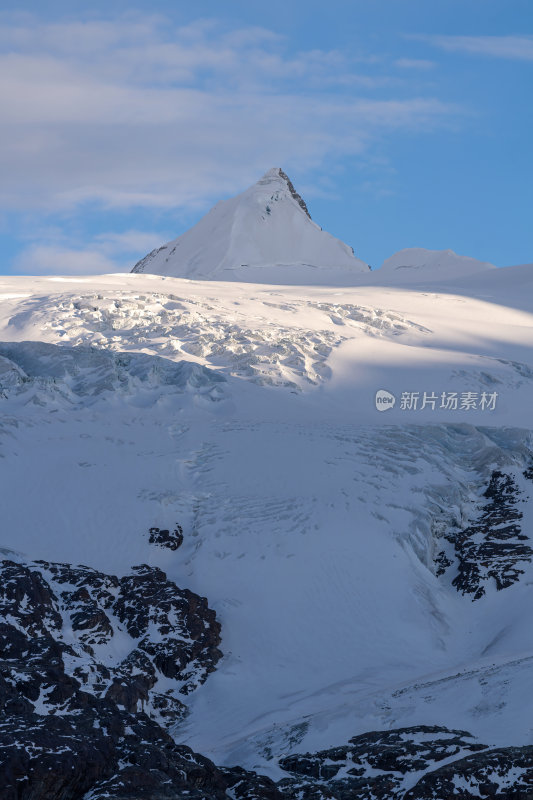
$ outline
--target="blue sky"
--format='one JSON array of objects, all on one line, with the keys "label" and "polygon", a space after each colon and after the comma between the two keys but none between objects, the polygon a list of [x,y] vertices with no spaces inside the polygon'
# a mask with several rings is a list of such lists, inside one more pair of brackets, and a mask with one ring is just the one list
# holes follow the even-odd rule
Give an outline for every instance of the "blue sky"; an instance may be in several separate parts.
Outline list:
[{"label": "blue sky", "polygon": [[500,265],[533,261],[533,179],[532,158],[533,12],[530,0],[360,0],[240,2],[94,2],[90,4],[49,0],[45,3],[3,2],[0,14],[0,175],[1,273],[30,274],[125,271],[149,250],[186,230],[215,202],[243,190],[272,166],[281,166],[289,174],[317,223],[354,247],[356,254],[374,267],[402,247],[446,248]]}]

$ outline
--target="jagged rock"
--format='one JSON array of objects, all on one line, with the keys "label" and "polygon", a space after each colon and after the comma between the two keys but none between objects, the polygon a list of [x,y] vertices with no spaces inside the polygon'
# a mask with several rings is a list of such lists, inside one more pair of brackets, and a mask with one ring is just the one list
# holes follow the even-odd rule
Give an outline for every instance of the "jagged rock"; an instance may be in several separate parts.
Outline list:
[{"label": "jagged rock", "polygon": [[[175,678],[175,693],[192,690],[214,667],[219,653],[220,627],[206,600],[175,586],[161,570],[144,565],[135,569],[134,574],[120,579],[88,568],[41,562],[22,564],[4,559],[0,564],[0,795],[3,800],[173,800],[180,796],[198,800],[226,800],[228,796],[274,800],[282,797],[271,780],[237,769],[224,771],[183,745],[177,745],[160,723],[171,725],[183,714],[185,707],[168,686],[169,677]],[[93,645],[108,643],[118,631],[123,639],[128,630],[133,638],[131,652],[117,665],[98,663]],[[161,674],[165,674],[164,691],[156,690]]]},{"label": "jagged rock", "polygon": [[166,575],[159,569],[144,565],[134,568],[134,574],[120,579],[120,594],[114,608],[119,620],[124,623],[131,638],[140,639],[138,648],[149,654],[158,670],[168,678],[180,682],[180,693],[187,694],[206,679],[221,655],[218,646],[220,642],[220,626],[213,611],[208,608],[207,600],[187,590],[178,590],[174,583],[166,580]]},{"label": "jagged rock", "polygon": [[3,800],[58,800],[80,798],[95,782],[111,772],[114,748],[113,739],[102,729],[92,729],[94,718],[86,714],[79,716],[44,716],[31,713],[18,715],[12,714],[3,717],[0,723],[0,776]]},{"label": "jagged rock", "polygon": [[290,193],[293,198],[298,204],[306,214],[309,219],[311,218],[308,208],[305,202],[299,193],[297,193],[292,182],[286,173],[280,168],[278,168],[279,177],[283,179],[286,183]]},{"label": "jagged rock", "polygon": [[[493,579],[498,590],[504,589],[515,583],[524,572],[523,565],[533,560],[533,550],[529,544],[524,544],[530,540],[522,531],[521,522],[523,515],[517,506],[521,499],[517,484],[510,475],[494,470],[489,485],[483,496],[487,501],[480,510],[479,516],[464,529],[447,535],[446,538],[453,543],[458,563],[458,573],[452,582],[456,589],[464,594],[473,594],[475,601],[485,594],[487,584]],[[437,557],[437,575],[442,574],[451,563],[443,550]]]},{"label": "jagged rock", "polygon": [[[0,797],[4,800],[175,800],[180,797],[196,800],[388,800],[416,800],[533,798],[533,747],[489,749],[464,731],[426,725],[356,735],[345,745],[313,753],[288,755],[278,762],[288,776],[277,783],[240,767],[220,768],[183,745],[178,745],[166,731],[186,710],[179,697],[204,680],[219,658],[220,627],[206,600],[174,585],[161,570],[143,564],[121,579],[86,567],[40,562],[22,564],[7,559],[0,563]],[[515,498],[512,484],[496,472],[487,491],[485,514],[516,535],[515,518],[507,513]],[[118,634],[131,637],[132,649],[120,662],[101,664],[94,653]]]},{"label": "jagged rock", "polygon": [[459,800],[489,799],[494,800],[533,800],[533,746],[494,749],[446,765],[422,777],[414,787],[405,793],[405,800],[441,800],[445,798],[453,798]]},{"label": "jagged rock", "polygon": [[[120,579],[89,568],[43,562],[22,564],[6,560],[0,563],[0,675],[17,690],[19,697],[42,705],[45,711],[61,708],[63,713],[72,713],[78,706],[80,689],[99,698],[105,697],[129,712],[144,710],[165,725],[172,725],[185,714],[185,706],[179,698],[203,682],[219,658],[220,626],[206,600],[173,584],[160,569],[145,566],[134,569],[134,574]],[[131,639],[131,649],[119,663],[101,663],[95,655],[95,646],[108,645],[116,634]],[[171,678],[171,685],[158,688],[158,680]]]},{"label": "jagged rock", "polygon": [[183,541],[183,529],[178,523],[172,532],[166,529],[162,529],[155,527],[150,528],[149,533],[149,540],[150,544],[154,544],[161,547],[167,548],[173,551],[177,550],[181,545]]},{"label": "jagged rock", "polygon": [[0,613],[4,619],[7,614],[15,619],[31,636],[42,636],[50,629],[60,630],[62,623],[62,619],[55,605],[56,599],[50,587],[44,580],[41,574],[13,561],[5,560],[2,566],[2,580],[0,584]]},{"label": "jagged rock", "polygon": [[[81,715],[45,716],[29,712],[2,716],[0,723],[0,775],[2,800],[106,800],[176,800],[179,796],[197,800],[226,800],[230,796],[262,800],[279,800],[283,797],[269,780],[246,772],[236,775],[234,770],[220,770],[210,761],[182,745],[177,745],[159,725],[142,713],[132,714],[122,711],[109,700],[91,698],[91,703]],[[228,796],[228,790],[235,786],[235,793]]]},{"label": "jagged rock", "polygon": [[118,579],[84,566],[74,567],[68,564],[39,562],[35,562],[46,571],[58,588],[62,606],[68,613],[72,628],[77,634],[77,639],[92,651],[90,646],[107,643],[114,633],[112,623],[108,615],[111,611],[119,590]]},{"label": "jagged rock", "polygon": [[[142,713],[134,715],[120,710],[114,703],[92,698],[92,705],[84,710],[83,715],[45,716],[32,713],[4,715],[0,723],[0,774],[2,800],[95,800],[101,798],[120,800],[171,800],[185,796],[199,800],[227,800],[227,790],[235,781],[231,772],[227,775],[207,759],[194,753],[187,747],[176,744],[162,728]],[[255,790],[242,797],[256,797],[261,800],[273,800],[283,795]]]},{"label": "jagged rock", "polygon": [[311,754],[286,756],[278,761],[281,767],[292,774],[277,784],[285,796],[294,800],[399,800],[447,800],[452,797],[461,800],[533,800],[533,746],[490,749],[474,740],[467,732],[434,726],[415,727],[368,733],[352,738],[347,745]]},{"label": "jagged rock", "polygon": [[149,692],[157,682],[156,669],[147,655],[136,649],[127,656],[114,671],[112,682],[104,695],[130,712],[135,712],[140,706],[142,710],[149,701]]},{"label": "jagged rock", "polygon": [[[149,706],[150,694],[160,674],[154,658],[136,646],[115,669],[96,663],[92,644],[109,641],[120,617],[144,632],[143,642],[146,648],[150,641],[145,628],[155,622],[158,636],[164,639],[167,673],[173,656],[178,660],[180,669],[194,673],[197,682],[204,679],[208,665],[201,664],[204,653],[202,647],[169,640],[179,626],[179,636],[218,644],[220,627],[204,599],[178,589],[161,571],[142,566],[134,575],[120,580],[88,568],[42,562],[27,565],[5,560],[0,567],[0,659],[0,769],[3,800],[78,800],[90,790],[92,797],[149,797],[174,798],[183,791],[190,797],[225,798],[228,779],[210,762],[175,744],[163,728],[139,709],[144,705]],[[172,723],[185,707],[175,697],[162,692],[153,692],[153,706],[163,720]],[[138,590],[145,605],[143,615],[138,610]],[[209,650],[210,658],[217,659],[219,652],[214,645]],[[154,610],[148,598],[163,605]],[[67,641],[67,628],[72,630],[73,641]],[[189,655],[196,663],[186,662]]]},{"label": "jagged rock", "polygon": [[417,726],[409,728],[368,733],[352,738],[347,745],[309,754],[288,756],[279,760],[280,767],[294,776],[281,781],[279,785],[290,797],[307,800],[362,798],[366,800],[378,800],[402,798],[405,790],[404,775],[432,769],[435,764],[444,759],[486,749],[485,745],[478,743],[467,732],[434,726]]},{"label": "jagged rock", "polygon": [[444,550],[440,551],[435,559],[436,569],[436,575],[439,576],[445,573],[447,569],[451,566],[453,562],[448,558]]}]

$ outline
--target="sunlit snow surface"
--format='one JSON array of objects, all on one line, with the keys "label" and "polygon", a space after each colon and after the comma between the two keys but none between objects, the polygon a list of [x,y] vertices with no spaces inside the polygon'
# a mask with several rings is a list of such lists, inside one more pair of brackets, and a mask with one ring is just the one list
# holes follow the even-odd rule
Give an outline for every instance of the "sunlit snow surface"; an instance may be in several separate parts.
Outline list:
[{"label": "sunlit snow surface", "polygon": [[181,278],[210,279],[229,281],[254,281],[261,283],[331,284],[332,278],[344,280],[368,271],[368,265],[354,256],[352,248],[319,227],[310,217],[304,202],[296,192],[289,178],[278,168],[272,168],[256,183],[238,195],[218,203],[194,226],[176,239],[153,251],[135,265],[133,271]]},{"label": "sunlit snow surface", "polygon": [[[436,578],[433,559],[441,547],[439,537],[453,526],[467,525],[495,468],[513,476],[521,492],[522,530],[531,535],[533,485],[523,474],[530,461],[533,396],[533,275],[527,266],[448,285],[313,288],[191,281],[134,274],[71,279],[4,278],[0,282],[0,465],[2,485],[3,545],[31,558],[80,563],[121,575],[141,563],[161,566],[176,583],[208,597],[222,624],[223,662],[191,699],[191,715],[175,736],[216,761],[274,771],[276,755],[328,748],[367,730],[427,723],[468,730],[490,745],[533,743],[528,700],[533,671],[533,570],[529,564],[519,583],[501,592],[491,587],[476,603],[452,587],[453,572]],[[402,392],[497,392],[495,411],[402,410],[399,398]],[[177,521],[184,527],[184,544],[176,553],[154,548],[146,536],[150,526],[170,527]],[[399,399],[392,411],[377,412],[373,399],[378,388],[393,392]]]}]

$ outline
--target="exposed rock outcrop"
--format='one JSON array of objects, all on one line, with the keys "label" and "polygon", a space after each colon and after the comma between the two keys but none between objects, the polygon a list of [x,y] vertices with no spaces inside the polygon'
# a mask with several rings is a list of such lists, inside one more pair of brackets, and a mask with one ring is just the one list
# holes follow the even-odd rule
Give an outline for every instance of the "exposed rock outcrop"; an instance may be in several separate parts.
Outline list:
[{"label": "exposed rock outcrop", "polygon": [[311,216],[308,210],[308,208],[305,202],[299,193],[297,193],[292,182],[286,173],[280,168],[278,168],[279,175],[286,183],[290,193],[293,198],[311,220]]},{"label": "exposed rock outcrop", "polygon": [[179,698],[203,682],[219,658],[220,626],[205,599],[174,585],[161,570],[143,565],[121,579],[86,567],[44,562],[21,563],[6,559],[0,563],[0,794],[3,800],[176,800],[178,796],[199,800],[221,800],[228,797],[279,800],[283,797],[271,780],[240,769],[222,770],[187,747],[176,744],[165,728],[184,715],[185,707]]},{"label": "exposed rock outcrop", "polygon": [[280,766],[291,774],[290,778],[282,780],[278,785],[286,797],[296,800],[416,800],[447,800],[452,797],[461,800],[511,800],[531,800],[533,796],[533,746],[491,749],[477,742],[468,732],[433,726],[415,727],[368,733],[352,738],[347,745],[311,754],[288,756],[280,760]]},{"label": "exposed rock outcrop", "polygon": [[419,726],[410,728],[368,733],[352,738],[347,745],[311,754],[288,756],[280,760],[280,766],[292,774],[293,778],[280,782],[290,797],[308,800],[363,798],[367,800],[381,800],[385,798],[402,798],[407,784],[412,783],[411,775],[431,769],[442,760],[484,750],[486,746],[475,741],[468,733],[434,726]]},{"label": "exposed rock outcrop", "polygon": [[0,654],[1,674],[6,682],[16,688],[19,696],[37,705],[39,713],[72,713],[79,708],[79,691],[109,700],[129,712],[143,710],[164,725],[172,724],[182,717],[185,707],[180,698],[204,682],[220,657],[220,626],[206,600],[173,584],[161,570],[144,565],[133,569],[133,574],[119,578],[89,568],[43,562],[25,564],[4,560],[0,566]]},{"label": "exposed rock outcrop", "polygon": [[[490,582],[494,582],[498,591],[507,588],[517,582],[524,571],[525,564],[533,560],[533,552],[529,538],[522,530],[521,522],[523,515],[518,506],[523,500],[513,476],[494,469],[487,488],[483,495],[485,501],[479,510],[478,516],[465,528],[449,533],[445,537],[454,547],[458,573],[451,583],[463,594],[472,594],[474,600],[480,599],[485,593]],[[442,575],[453,563],[443,549],[436,557],[436,575]]]},{"label": "exposed rock outcrop", "polygon": [[492,750],[462,759],[446,765],[426,775],[410,790],[404,795],[404,800],[441,800],[445,798],[453,798],[459,800],[489,799],[500,800],[531,800],[533,796],[533,746],[511,747]]},{"label": "exposed rock outcrop", "polygon": [[150,528],[149,533],[149,542],[154,545],[174,551],[178,549],[183,542],[183,528],[178,524],[176,524],[175,528],[171,531],[167,529],[161,529],[157,527]]}]

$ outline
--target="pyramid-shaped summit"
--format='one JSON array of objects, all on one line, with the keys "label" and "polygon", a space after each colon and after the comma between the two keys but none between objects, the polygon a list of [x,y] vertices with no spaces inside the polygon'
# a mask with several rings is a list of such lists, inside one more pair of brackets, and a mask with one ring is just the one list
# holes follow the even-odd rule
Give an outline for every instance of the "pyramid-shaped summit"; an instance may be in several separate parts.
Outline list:
[{"label": "pyramid-shaped summit", "polygon": [[341,282],[352,274],[368,271],[369,266],[354,256],[352,248],[323,230],[311,220],[306,204],[282,169],[273,167],[258,182],[237,196],[218,203],[193,227],[176,239],[150,253],[135,265],[133,272],[195,279],[228,280],[251,282],[297,284],[324,284]]}]

